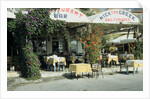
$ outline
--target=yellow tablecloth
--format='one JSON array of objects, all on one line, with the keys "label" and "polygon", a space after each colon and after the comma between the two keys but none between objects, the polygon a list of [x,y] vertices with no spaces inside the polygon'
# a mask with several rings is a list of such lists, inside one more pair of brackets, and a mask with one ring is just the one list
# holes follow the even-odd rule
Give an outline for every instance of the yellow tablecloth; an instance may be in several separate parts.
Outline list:
[{"label": "yellow tablecloth", "polygon": [[58,62],[59,63],[63,62],[66,67],[66,61],[65,57],[57,57],[62,59],[59,60],[59,61],[55,58],[47,57],[46,59],[46,63],[49,64],[53,64],[54,67],[56,62],[57,63]]},{"label": "yellow tablecloth", "polygon": [[136,70],[137,67],[143,67],[143,60],[127,60],[125,65],[126,67],[129,66],[133,67],[133,70]]},{"label": "yellow tablecloth", "polygon": [[70,64],[69,67],[69,72],[75,71],[77,73],[75,74],[77,77],[78,73],[87,72],[92,72],[91,67],[91,65],[89,64],[81,63],[79,64]]},{"label": "yellow tablecloth", "polygon": [[120,64],[118,62],[118,56],[114,55],[108,55],[108,65],[112,60],[116,61],[116,64]]}]

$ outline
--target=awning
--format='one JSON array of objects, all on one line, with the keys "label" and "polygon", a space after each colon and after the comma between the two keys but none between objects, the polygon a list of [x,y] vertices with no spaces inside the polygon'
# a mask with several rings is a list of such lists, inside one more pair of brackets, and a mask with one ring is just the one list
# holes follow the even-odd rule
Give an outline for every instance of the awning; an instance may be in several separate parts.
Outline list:
[{"label": "awning", "polygon": [[108,43],[120,44],[131,43],[136,41],[136,38],[133,38],[133,34],[130,34],[128,38],[127,39],[127,35],[124,35],[110,41]]},{"label": "awning", "polygon": [[7,18],[16,18],[16,15],[13,13],[9,11],[7,11]]},{"label": "awning", "polygon": [[130,39],[125,39],[120,41],[121,44],[130,43],[132,43],[136,41],[136,39],[134,38]]},{"label": "awning", "polygon": [[121,24],[119,23],[126,24],[140,24],[140,21],[135,15],[128,11],[120,9],[111,9],[113,10],[109,10],[102,12],[101,12],[98,14],[87,17],[89,18],[90,21],[91,19],[91,23],[100,23],[115,24]]},{"label": "awning", "polygon": [[78,23],[89,23],[90,21],[87,16],[78,10],[73,8],[58,8],[60,9],[53,10],[50,15],[50,18],[54,20],[62,20],[67,22]]}]

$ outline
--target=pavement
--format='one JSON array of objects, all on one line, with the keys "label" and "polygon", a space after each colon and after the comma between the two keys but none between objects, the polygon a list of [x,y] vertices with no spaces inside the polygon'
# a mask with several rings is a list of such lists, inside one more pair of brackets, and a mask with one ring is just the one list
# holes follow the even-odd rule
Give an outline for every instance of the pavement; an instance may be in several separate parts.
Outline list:
[{"label": "pavement", "polygon": [[142,68],[139,68],[139,72],[134,75],[136,76],[133,76],[133,67],[129,68],[129,75],[126,74],[126,68],[123,68],[121,73],[120,71],[120,67],[113,66],[115,67],[107,68],[103,68],[103,73],[104,77],[102,77],[101,73],[100,75],[96,75],[95,73],[94,77],[91,75],[88,77],[86,73],[84,73],[83,78],[81,74],[79,74],[78,81],[74,74],[72,78],[71,77],[70,72],[69,72],[67,67],[65,71],[66,72],[60,71],[56,71],[58,72],[40,70],[42,78],[38,80],[33,81],[31,80],[27,80],[18,76],[21,74],[18,72],[13,71],[9,71],[7,74],[7,90],[10,91],[142,91],[143,89],[143,72]]}]

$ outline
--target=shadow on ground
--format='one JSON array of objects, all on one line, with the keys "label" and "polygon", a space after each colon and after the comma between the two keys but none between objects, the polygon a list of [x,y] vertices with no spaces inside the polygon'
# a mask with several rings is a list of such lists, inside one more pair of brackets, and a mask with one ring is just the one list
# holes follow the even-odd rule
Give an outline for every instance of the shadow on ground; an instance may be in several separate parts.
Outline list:
[{"label": "shadow on ground", "polygon": [[[127,72],[125,71],[120,71],[122,72],[117,72],[115,73],[127,75]],[[129,74],[133,74],[133,71],[129,71]]]},{"label": "shadow on ground", "polygon": [[[77,78],[75,75],[75,73],[72,73],[72,76],[71,73],[66,73],[62,75],[64,77],[71,80],[75,79],[79,80],[77,79],[89,78],[87,79],[94,78],[99,78],[97,77],[101,76],[101,74],[97,75],[99,74],[93,74],[95,75],[89,74],[90,75],[86,74],[83,74],[83,77],[82,74],[78,74]],[[103,77],[103,76],[102,75],[102,77]]]}]

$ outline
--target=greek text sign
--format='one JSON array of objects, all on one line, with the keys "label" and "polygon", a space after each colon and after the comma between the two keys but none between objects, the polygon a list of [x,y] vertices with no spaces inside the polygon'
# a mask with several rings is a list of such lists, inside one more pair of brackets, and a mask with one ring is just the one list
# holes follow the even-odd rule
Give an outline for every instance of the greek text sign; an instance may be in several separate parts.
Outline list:
[{"label": "greek text sign", "polygon": [[86,15],[79,11],[79,10],[72,8],[58,8],[60,9],[53,10],[50,15],[50,18],[54,20],[63,20],[67,22],[90,22]]},{"label": "greek text sign", "polygon": [[111,10],[105,11],[93,16],[90,16],[89,18],[92,22],[93,23],[104,23],[117,24],[121,24],[119,23],[126,24],[139,24],[140,22],[138,18],[133,14],[128,11],[127,11],[120,9],[115,9]]}]

